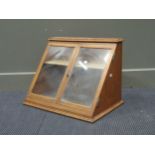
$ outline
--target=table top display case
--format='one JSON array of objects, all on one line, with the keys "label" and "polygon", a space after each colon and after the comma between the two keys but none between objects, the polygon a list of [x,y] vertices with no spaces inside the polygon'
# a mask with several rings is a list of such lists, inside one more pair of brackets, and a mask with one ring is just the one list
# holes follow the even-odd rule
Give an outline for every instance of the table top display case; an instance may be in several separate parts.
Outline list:
[{"label": "table top display case", "polygon": [[93,122],[100,118],[114,109],[123,103],[121,95],[121,81],[122,59],[122,38],[90,38],[68,37],[53,37],[48,39],[47,46],[39,64],[31,84],[26,98],[24,102],[25,104],[42,109],[72,117],[83,120]]}]

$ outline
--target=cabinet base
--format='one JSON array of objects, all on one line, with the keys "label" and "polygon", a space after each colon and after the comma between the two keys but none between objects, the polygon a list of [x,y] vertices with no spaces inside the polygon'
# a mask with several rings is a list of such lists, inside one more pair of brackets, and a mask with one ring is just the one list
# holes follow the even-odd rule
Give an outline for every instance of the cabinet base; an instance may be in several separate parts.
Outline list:
[{"label": "cabinet base", "polygon": [[41,109],[45,110],[59,114],[71,117],[82,120],[90,122],[94,122],[101,118],[118,107],[123,104],[123,100],[122,100],[119,102],[118,102],[109,108],[102,112],[97,115],[96,115],[92,117],[88,117],[80,115],[73,113],[71,113],[67,111],[63,111],[59,109],[46,107],[45,105],[37,104],[35,101],[35,103],[31,101],[25,100],[24,103],[26,105],[35,107]]}]

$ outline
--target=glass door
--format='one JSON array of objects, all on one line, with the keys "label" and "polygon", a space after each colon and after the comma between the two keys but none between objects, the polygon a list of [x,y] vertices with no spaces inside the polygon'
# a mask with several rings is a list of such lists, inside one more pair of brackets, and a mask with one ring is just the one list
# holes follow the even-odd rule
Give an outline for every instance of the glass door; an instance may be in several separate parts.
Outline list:
[{"label": "glass door", "polygon": [[94,98],[101,79],[102,74],[104,71],[105,67],[109,61],[109,60],[111,56],[111,49],[109,48],[87,48],[82,47],[80,50],[73,68],[70,77],[69,75],[69,80],[67,84],[63,94],[61,98],[61,101],[63,101],[63,103],[72,103],[80,105],[88,106],[89,107],[92,105],[93,101]]},{"label": "glass door", "polygon": [[53,98],[55,98],[59,87],[64,76],[66,69],[67,68],[70,61],[71,57],[72,56],[74,47],[48,46],[48,49],[47,54],[41,69],[36,81],[32,90],[32,93],[40,95],[47,96]]}]

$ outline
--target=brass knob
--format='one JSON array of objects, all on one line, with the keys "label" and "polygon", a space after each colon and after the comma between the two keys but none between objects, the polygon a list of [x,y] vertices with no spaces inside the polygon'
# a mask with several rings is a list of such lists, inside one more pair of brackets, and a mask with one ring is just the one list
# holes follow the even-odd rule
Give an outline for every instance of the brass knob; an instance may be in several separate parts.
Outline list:
[{"label": "brass knob", "polygon": [[70,77],[70,73],[67,73],[66,77],[67,76],[68,79]]}]

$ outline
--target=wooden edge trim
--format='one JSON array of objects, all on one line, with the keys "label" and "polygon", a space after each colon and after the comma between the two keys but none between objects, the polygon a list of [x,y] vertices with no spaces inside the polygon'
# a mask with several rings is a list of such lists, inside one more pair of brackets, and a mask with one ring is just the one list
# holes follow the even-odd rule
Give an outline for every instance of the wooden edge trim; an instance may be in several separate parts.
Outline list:
[{"label": "wooden edge trim", "polygon": [[48,53],[48,45],[46,45],[46,47],[42,55],[41,60],[40,60],[38,65],[37,68],[35,75],[34,75],[29,88],[28,91],[28,95],[32,92],[32,88],[33,89],[38,77],[40,72],[45,59],[46,59],[46,57]]},{"label": "wooden edge trim", "polygon": [[115,45],[116,47],[116,43],[110,43],[112,44],[108,43],[80,43],[80,48],[97,48],[101,49],[99,48],[103,49],[101,48],[108,49],[114,48]]},{"label": "wooden edge trim", "polygon": [[77,119],[82,120],[93,123],[99,119],[115,109],[124,103],[123,100],[120,101],[115,104],[111,107],[99,114],[91,118],[92,117],[86,117],[82,115],[75,114],[67,111],[61,110],[54,108],[49,108],[47,105],[47,107],[40,104],[37,104],[29,101],[25,99],[24,102],[24,104],[30,106],[45,110],[56,113],[62,115],[69,116],[67,117],[72,117]]},{"label": "wooden edge trim", "polygon": [[74,118],[86,121],[91,122],[91,118],[78,114],[72,113],[74,112],[69,112],[64,110],[56,109],[58,108],[53,108],[39,104],[38,104],[31,102],[30,101],[25,99],[24,101],[24,105],[26,105],[38,108],[44,110],[56,113],[61,115],[68,116],[72,118]]},{"label": "wooden edge trim", "polygon": [[104,111],[93,117],[92,122],[94,122],[101,118],[110,112],[111,112],[117,108],[125,102],[122,100],[118,102],[109,108]]},{"label": "wooden edge trim", "polygon": [[61,110],[65,110],[70,112],[82,115],[84,114],[84,116],[91,116],[90,113],[91,113],[90,109],[83,107],[77,106],[73,104],[67,104],[67,101],[64,105],[62,101],[61,103],[63,104],[59,104],[54,101],[53,102],[50,100],[39,97],[35,97],[31,95],[32,96],[28,96],[24,99],[27,101],[31,103],[32,101],[35,104],[37,104],[48,107],[49,108],[56,108]]},{"label": "wooden edge trim", "polygon": [[49,36],[48,41],[60,41],[75,42],[100,42],[115,43],[121,42],[125,41],[121,38],[92,38],[78,37],[50,37]]},{"label": "wooden edge trim", "polygon": [[61,42],[56,41],[58,42],[48,42],[48,46],[55,46],[66,47],[70,47],[74,48],[79,45],[77,44],[79,43],[75,43],[63,42],[59,41]]}]

